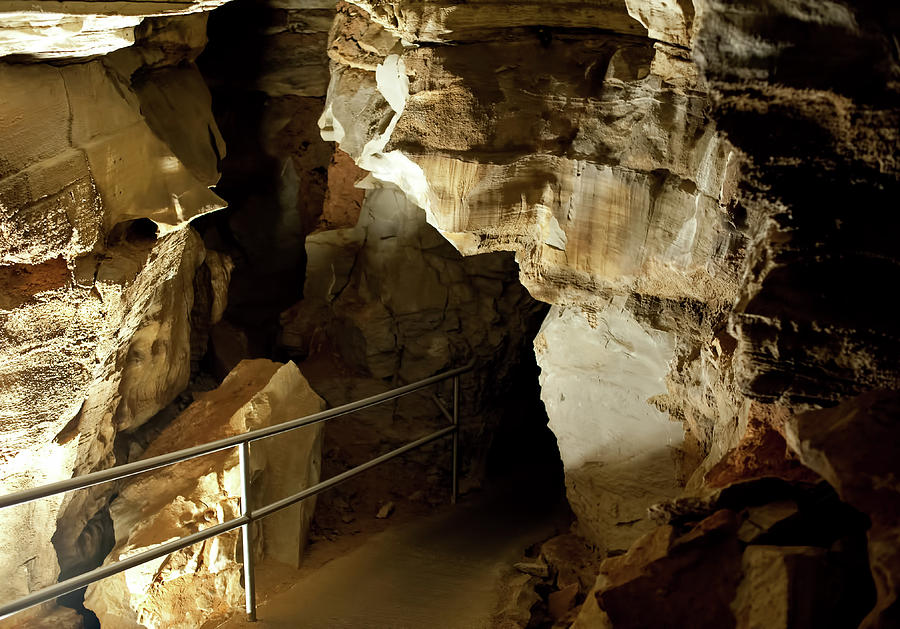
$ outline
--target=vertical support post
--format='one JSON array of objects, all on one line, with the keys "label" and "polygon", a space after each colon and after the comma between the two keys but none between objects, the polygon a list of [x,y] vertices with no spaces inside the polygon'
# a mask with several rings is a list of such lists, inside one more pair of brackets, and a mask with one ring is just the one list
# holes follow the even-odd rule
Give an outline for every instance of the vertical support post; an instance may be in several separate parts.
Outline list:
[{"label": "vertical support post", "polygon": [[459,435],[459,375],[453,377],[453,406],[452,413],[454,430],[452,434],[452,486],[451,503],[456,504],[458,492],[458,457]]},{"label": "vertical support post", "polygon": [[[254,559],[251,544],[250,526],[253,522],[248,522],[241,526],[243,553],[243,564],[245,595],[245,606],[248,622],[256,622],[255,582]],[[248,442],[242,442],[239,447],[239,464],[241,480],[241,516],[250,514],[250,451]]]}]

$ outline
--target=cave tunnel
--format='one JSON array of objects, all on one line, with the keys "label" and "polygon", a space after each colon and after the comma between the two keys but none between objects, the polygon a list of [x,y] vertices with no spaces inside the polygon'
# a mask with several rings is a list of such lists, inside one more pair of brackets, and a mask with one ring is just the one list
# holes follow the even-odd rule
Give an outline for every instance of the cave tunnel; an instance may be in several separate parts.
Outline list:
[{"label": "cave tunnel", "polygon": [[574,1],[570,0],[186,0],[182,2],[0,2],[0,435],[0,628],[204,629],[246,627],[337,629],[888,629],[900,627],[898,525],[900,330],[884,296],[898,278],[896,199],[900,196],[900,9],[873,2]]}]

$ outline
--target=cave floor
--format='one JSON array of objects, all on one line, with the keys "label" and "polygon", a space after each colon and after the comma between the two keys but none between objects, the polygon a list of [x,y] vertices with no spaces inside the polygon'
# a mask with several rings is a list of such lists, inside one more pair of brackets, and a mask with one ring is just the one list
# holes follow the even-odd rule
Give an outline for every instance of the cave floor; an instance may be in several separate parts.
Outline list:
[{"label": "cave floor", "polygon": [[301,571],[296,583],[286,590],[274,594],[258,606],[258,622],[249,624],[240,613],[220,626],[230,628],[403,629],[485,629],[498,626],[498,613],[516,596],[510,584],[517,574],[512,564],[521,560],[527,547],[565,529],[569,523],[563,501],[541,499],[520,479],[514,485],[507,481],[471,497],[462,497],[458,506],[412,521],[403,523],[368,538],[364,544],[312,571]]}]

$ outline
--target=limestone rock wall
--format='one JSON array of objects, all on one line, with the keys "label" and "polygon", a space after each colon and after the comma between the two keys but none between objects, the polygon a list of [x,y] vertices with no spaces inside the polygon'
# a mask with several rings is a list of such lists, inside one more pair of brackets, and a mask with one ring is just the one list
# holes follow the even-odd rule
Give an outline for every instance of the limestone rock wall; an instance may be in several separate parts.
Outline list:
[{"label": "limestone rock wall", "polygon": [[[218,180],[217,160],[225,151],[211,114],[209,93],[193,62],[205,42],[205,15],[148,19],[135,13],[137,2],[104,7],[134,16],[135,45],[104,56],[81,60],[82,53],[102,51],[67,24],[50,28],[53,16],[25,16],[39,33],[28,44],[27,54],[0,61],[0,359],[2,445],[0,449],[0,491],[11,492],[124,462],[114,446],[117,438],[138,428],[174,399],[187,386],[191,373],[192,329],[220,317],[217,307],[193,311],[195,293],[202,293],[215,302],[227,299],[228,261],[208,251],[187,224],[194,217],[225,205],[209,188]],[[2,545],[0,599],[9,600],[55,582],[58,576],[97,552],[98,542],[88,524],[105,505],[114,487],[108,485],[0,511],[3,531],[12,532]],[[85,28],[103,29],[113,17],[81,15],[74,20]],[[11,2],[0,6],[4,39],[17,22],[8,20]],[[159,7],[165,13],[202,8],[197,4]],[[60,2],[59,12],[84,11],[85,6]],[[57,57],[55,64],[37,62],[38,50]],[[76,39],[58,44],[47,43],[64,31]],[[22,43],[32,35],[17,29]]]},{"label": "limestone rock wall", "polygon": [[0,57],[10,56],[19,59],[67,59],[103,55],[132,45],[139,36],[135,32],[145,18],[198,13],[211,10],[229,0],[201,0],[150,2],[138,0],[118,0],[90,3],[71,1],[44,3],[15,0],[6,0],[0,4]]},{"label": "limestone rock wall", "polygon": [[[725,435],[736,440],[740,396],[731,395],[730,359],[714,336],[724,330],[731,304],[735,300],[752,218],[737,216],[733,198],[742,160],[709,119],[710,101],[687,49],[693,39],[693,10],[657,3],[603,3],[586,6],[477,2],[461,3],[357,2],[341,4],[331,34],[332,77],[325,112],[320,120],[324,138],[335,141],[376,179],[398,185],[446,239],[465,255],[501,250],[514,251],[521,281],[535,298],[559,306],[536,343],[544,387],[543,397],[566,464],[569,498],[594,543],[624,548],[647,524],[643,510],[653,502],[674,494]],[[630,471],[644,455],[654,457],[654,482],[638,488]],[[585,359],[556,347],[561,339],[580,339],[579,349],[597,347]],[[628,406],[611,403],[610,392],[630,389]],[[620,324],[633,327],[636,337],[619,338],[612,330]],[[605,467],[612,447],[619,467]]]},{"label": "limestone rock wall", "polygon": [[549,313],[534,343],[541,372],[541,392],[565,467],[568,500],[579,517],[580,532],[603,550],[626,550],[637,534],[654,526],[645,518],[648,507],[666,496],[675,498],[682,483],[676,465],[684,440],[684,428],[647,401],[666,392],[665,378],[675,349],[672,335],[641,324],[626,307],[622,298],[598,313],[593,327],[579,312],[556,306]]},{"label": "limestone rock wall", "polygon": [[[240,532],[234,531],[130,570],[88,587],[84,604],[97,614],[103,627],[193,627],[242,605]],[[233,448],[126,480],[110,506],[117,541],[106,562],[121,559],[165,542],[237,517],[240,513],[240,477],[237,450]],[[324,410],[325,405],[292,362],[284,365],[261,359],[241,362],[214,391],[203,394],[152,441],[143,456],[148,457],[261,428]],[[315,425],[250,445],[253,504],[258,507],[315,484],[319,480],[322,426]],[[314,497],[263,520],[257,527],[255,554],[298,567],[315,505]]]},{"label": "limestone rock wall", "polygon": [[[717,408],[735,409],[731,427],[720,418],[710,432],[714,446],[689,483],[694,494],[664,508],[663,521],[688,534],[645,563],[661,538],[643,538],[625,557],[604,563],[593,601],[585,605],[577,626],[640,626],[640,610],[649,609],[672,576],[662,564],[679,556],[681,580],[700,578],[724,565],[701,567],[702,553],[692,560],[684,552],[708,531],[712,518],[700,522],[696,509],[711,488],[730,487],[729,511],[738,514],[736,534],[717,535],[708,542],[739,541],[741,568],[720,574],[717,584],[739,583],[733,592],[705,588],[704,597],[725,605],[716,626],[813,627],[817,626],[888,627],[897,624],[896,487],[890,479],[896,472],[896,325],[885,308],[857,308],[861,295],[873,295],[896,280],[896,250],[884,235],[894,230],[898,175],[896,166],[898,99],[897,10],[873,3],[732,2],[698,1],[693,54],[711,95],[711,116],[745,163],[735,193],[735,215],[747,217],[746,263],[729,321],[702,350],[689,379],[672,380],[671,395],[695,400],[688,423]],[[838,493],[818,503],[819,514],[803,513],[814,504],[794,497],[802,517],[788,516],[780,499],[816,481],[813,469]],[[727,387],[710,388],[717,375],[726,377]],[[752,478],[765,478],[765,490],[755,489]],[[824,498],[824,483],[813,489]],[[650,535],[665,536],[665,526]]]},{"label": "limestone rock wall", "polygon": [[869,486],[895,465],[891,394],[868,393],[873,389],[897,388],[897,325],[887,307],[858,308],[853,303],[897,283],[897,250],[889,236],[896,228],[896,202],[900,180],[897,158],[900,141],[900,66],[896,46],[900,15],[896,8],[874,3],[833,2],[814,7],[798,2],[731,3],[703,1],[696,50],[697,61],[714,94],[713,116],[731,141],[745,154],[748,166],[738,192],[741,206],[765,218],[749,249],[748,265],[729,328],[737,340],[734,363],[737,383],[748,396],[799,410],[841,404],[832,409],[796,415],[788,419],[783,432],[804,463],[824,476],[850,504],[870,516],[869,554],[879,600],[862,626],[887,627],[897,623],[896,565],[889,548],[898,534],[891,511],[897,488],[884,483],[876,506]]}]

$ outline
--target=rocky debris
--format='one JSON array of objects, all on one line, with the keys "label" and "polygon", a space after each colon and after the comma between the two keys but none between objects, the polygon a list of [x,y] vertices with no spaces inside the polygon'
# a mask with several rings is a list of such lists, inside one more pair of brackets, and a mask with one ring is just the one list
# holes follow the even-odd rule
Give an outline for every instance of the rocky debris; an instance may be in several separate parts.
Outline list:
[{"label": "rocky debris", "polygon": [[[195,627],[215,616],[240,606],[242,596],[239,534],[235,531],[183,550],[89,586],[84,605],[96,613],[104,627]],[[117,541],[107,561],[118,560],[183,535],[237,517],[240,512],[240,476],[236,449],[229,449],[126,480],[110,506]],[[295,366],[261,359],[241,362],[216,390],[203,394],[156,438],[144,454],[145,458],[291,420],[323,410],[325,405]],[[251,445],[252,498],[254,505],[261,506],[318,482],[321,459],[321,425],[314,425]],[[257,525],[253,551],[260,557],[269,557],[291,565],[299,565],[316,499],[310,499],[265,519]]]},{"label": "rocky debris", "polygon": [[689,626],[723,629],[735,625],[730,605],[735,596],[740,577],[741,563],[741,548],[735,536],[737,520],[733,512],[721,510],[703,520],[687,534],[679,537],[671,526],[663,526],[637,540],[625,555],[608,559],[601,565],[598,590],[595,594],[600,609],[606,613],[615,628],[658,626],[680,627]]},{"label": "rocky debris", "polygon": [[385,502],[379,509],[375,517],[378,519],[385,519],[391,516],[395,508],[395,504],[392,502]]},{"label": "rocky debris", "polygon": [[7,629],[82,629],[84,625],[82,616],[73,609],[49,603],[19,613],[11,617],[0,620],[0,628]]},{"label": "rocky debris", "polygon": [[554,591],[549,594],[547,600],[547,604],[549,613],[554,619],[559,620],[564,619],[576,605],[576,598],[579,593],[579,588],[577,583],[572,583],[559,590]]},{"label": "rocky debris", "polygon": [[527,627],[569,627],[574,621],[579,610],[597,578],[600,554],[583,538],[571,533],[566,533],[551,538],[543,543],[534,551],[538,556],[514,565],[517,570],[532,577],[526,585],[535,596],[530,605],[530,618]]},{"label": "rocky debris", "polygon": [[749,543],[757,542],[764,536],[773,534],[773,530],[799,515],[799,508],[796,502],[792,500],[785,500],[765,504],[748,508],[746,518],[739,528],[737,535],[742,542]]},{"label": "rocky debris", "polygon": [[900,574],[900,491],[896,479],[900,450],[897,428],[897,418],[900,414],[900,396],[894,391],[869,393],[848,400],[835,407],[801,414],[793,418],[787,428],[789,439],[805,464],[814,469],[833,485],[842,499],[866,515],[871,523],[868,533],[868,556],[878,593],[878,600],[862,627],[891,627],[900,623],[900,610],[896,575]]},{"label": "rocky debris", "polygon": [[833,600],[843,594],[839,589],[843,575],[827,573],[836,566],[829,566],[826,549],[812,547],[749,546],[744,552],[742,562],[743,578],[732,606],[737,627],[770,627],[774,629],[829,627],[852,627],[857,619],[835,616]]},{"label": "rocky debris", "polygon": [[546,563],[540,562],[517,562],[513,567],[524,574],[540,578],[547,578],[549,575],[549,569]]},{"label": "rocky debris", "polygon": [[856,627],[874,602],[874,591],[866,560],[866,518],[839,500],[833,490],[824,483],[815,487],[770,480],[732,486],[705,501],[683,499],[683,511],[633,544],[627,553],[604,560],[594,590],[580,610],[575,627],[707,626],[712,627]]},{"label": "rocky debris", "polygon": [[[747,430],[737,446],[728,451],[705,475],[704,484],[712,488],[718,488],[745,481],[766,477],[779,478],[789,481],[816,483],[821,477],[803,464],[795,451],[789,448],[783,435],[784,427],[783,423],[791,414],[785,409],[780,409],[782,417],[781,425],[776,427],[753,416],[749,419]],[[756,407],[758,403],[752,403],[751,408]]]},{"label": "rocky debris", "polygon": [[[137,429],[167,405],[185,388],[191,373],[191,354],[202,351],[204,329],[218,316],[227,287],[226,261],[207,249],[187,224],[192,218],[225,205],[209,188],[218,180],[217,160],[224,150],[210,110],[210,95],[193,62],[204,42],[204,15],[149,19],[136,30],[134,46],[74,64],[0,63],[0,226],[0,378],[5,383],[0,399],[3,439],[0,448],[0,485],[5,493],[114,465],[116,435]],[[0,554],[3,570],[0,598],[11,599],[55,582],[58,574],[84,562],[94,545],[78,541],[91,518],[105,507],[113,486],[105,485],[0,512],[3,530],[28,531],[4,544]],[[2,42],[18,24],[7,11],[34,10],[8,2],[0,5]],[[49,27],[57,15],[27,17],[54,37],[74,36],[78,29]],[[104,21],[84,14],[75,21],[102,29]],[[146,3],[118,2],[125,13],[146,9]],[[26,31],[20,42],[43,46]],[[69,2],[55,7],[63,14],[77,9]],[[182,10],[199,9],[200,5],[180,5]]]}]

